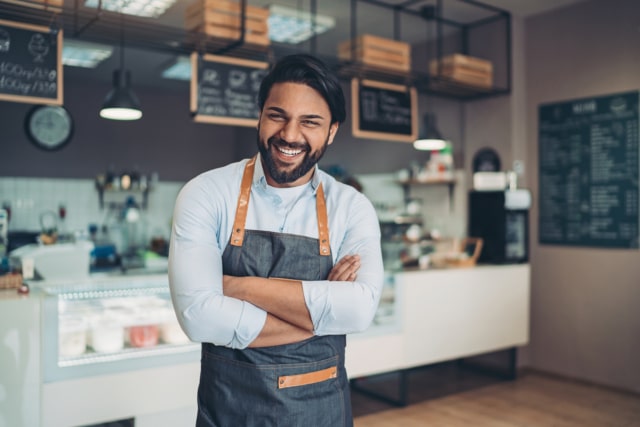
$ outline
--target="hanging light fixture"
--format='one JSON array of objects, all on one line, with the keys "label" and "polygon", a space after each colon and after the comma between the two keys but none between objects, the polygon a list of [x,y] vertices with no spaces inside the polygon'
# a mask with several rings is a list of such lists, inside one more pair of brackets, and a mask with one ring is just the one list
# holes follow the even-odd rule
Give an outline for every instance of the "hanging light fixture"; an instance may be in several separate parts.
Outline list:
[{"label": "hanging light fixture", "polygon": [[113,120],[139,120],[142,116],[139,99],[131,89],[131,75],[129,71],[125,69],[124,62],[124,18],[121,12],[120,57],[120,68],[113,71],[113,88],[108,94],[100,111],[100,117]]},{"label": "hanging light fixture", "polygon": [[435,114],[429,113],[424,115],[422,128],[418,139],[412,144],[416,150],[429,151],[438,151],[444,149],[449,143],[449,141],[445,140],[437,128]]}]

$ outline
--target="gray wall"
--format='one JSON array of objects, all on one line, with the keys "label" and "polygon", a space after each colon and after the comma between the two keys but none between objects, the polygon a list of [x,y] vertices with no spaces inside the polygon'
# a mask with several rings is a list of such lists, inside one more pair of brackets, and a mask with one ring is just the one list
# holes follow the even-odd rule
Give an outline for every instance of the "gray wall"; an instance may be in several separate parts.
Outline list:
[{"label": "gray wall", "polygon": [[[112,166],[118,171],[132,168],[137,165],[142,172],[158,172],[161,180],[184,181],[205,170],[254,154],[256,141],[255,129],[247,128],[193,123],[189,115],[189,87],[187,83],[164,82],[164,86],[150,85],[139,79],[149,71],[132,69],[134,89],[141,101],[144,114],[141,120],[133,122],[118,122],[101,119],[98,115],[99,108],[110,87],[110,83],[93,76],[90,71],[65,67],[64,103],[74,117],[76,129],[72,141],[59,152],[43,152],[30,143],[24,131],[24,121],[31,105],[0,100],[0,176],[90,178]],[[392,172],[408,166],[411,161],[426,162],[426,154],[417,152],[407,143],[358,139],[351,136],[351,125],[348,120],[342,127],[335,142],[321,162],[322,166],[339,164],[353,174]],[[445,100],[436,107],[431,104],[432,99],[420,96],[421,108],[433,110],[440,107],[445,113],[438,119],[440,127],[455,141],[459,139],[459,103]],[[345,95],[350,98],[349,82],[344,80]]]},{"label": "gray wall", "polygon": [[[640,251],[538,245],[538,207],[534,198],[531,227],[532,245],[532,318],[530,362],[533,367],[568,376],[640,392]],[[539,104],[640,89],[640,51],[637,44],[640,3],[636,0],[593,0],[551,13],[532,17],[526,21],[526,41],[523,46],[526,57],[526,152],[530,184],[535,196],[538,188],[537,111]]]}]

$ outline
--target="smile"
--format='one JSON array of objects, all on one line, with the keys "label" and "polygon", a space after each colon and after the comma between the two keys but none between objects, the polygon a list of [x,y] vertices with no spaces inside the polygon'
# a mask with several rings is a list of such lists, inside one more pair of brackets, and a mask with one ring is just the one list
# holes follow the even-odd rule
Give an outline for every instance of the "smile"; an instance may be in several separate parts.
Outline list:
[{"label": "smile", "polygon": [[304,150],[300,149],[296,149],[298,150],[284,148],[278,147],[276,147],[279,152],[287,156],[291,156],[291,157],[295,156],[299,154]]}]

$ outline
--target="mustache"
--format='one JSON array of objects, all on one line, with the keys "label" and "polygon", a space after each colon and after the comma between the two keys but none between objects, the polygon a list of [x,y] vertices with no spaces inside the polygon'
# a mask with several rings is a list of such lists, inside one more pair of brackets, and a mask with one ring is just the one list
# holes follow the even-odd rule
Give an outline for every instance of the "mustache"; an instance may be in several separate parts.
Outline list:
[{"label": "mustache", "polygon": [[274,145],[281,148],[287,148],[292,150],[296,150],[298,149],[302,150],[306,152],[310,152],[312,147],[306,142],[298,142],[300,143],[286,141],[276,136],[273,136],[267,140],[269,145]]}]

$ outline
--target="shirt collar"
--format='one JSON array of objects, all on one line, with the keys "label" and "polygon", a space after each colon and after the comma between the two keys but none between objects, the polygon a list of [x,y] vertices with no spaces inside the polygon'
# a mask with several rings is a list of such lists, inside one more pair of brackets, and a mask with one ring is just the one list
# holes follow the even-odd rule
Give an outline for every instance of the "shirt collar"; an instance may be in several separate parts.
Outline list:
[{"label": "shirt collar", "polygon": [[[252,184],[261,187],[262,189],[266,189],[267,185],[266,179],[262,165],[261,156],[258,152],[257,156],[254,171]],[[320,176],[317,163],[314,167],[314,173],[311,179],[310,183],[314,193],[317,191],[318,186],[320,183]]]}]

